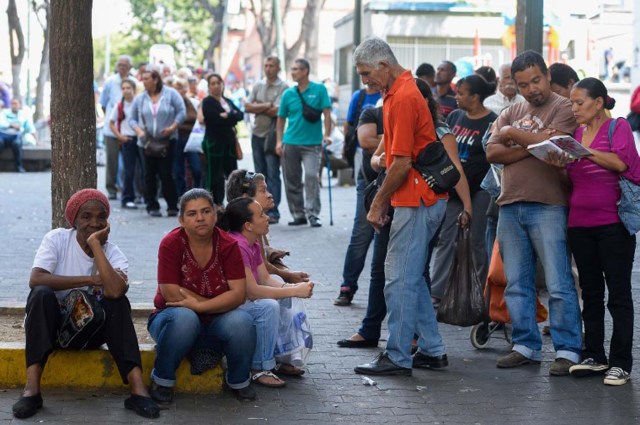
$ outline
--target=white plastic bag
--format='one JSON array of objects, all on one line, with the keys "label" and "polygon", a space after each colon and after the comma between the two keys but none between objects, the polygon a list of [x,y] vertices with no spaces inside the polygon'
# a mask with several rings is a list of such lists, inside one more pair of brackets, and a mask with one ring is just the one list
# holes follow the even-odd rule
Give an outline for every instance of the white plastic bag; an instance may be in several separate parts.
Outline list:
[{"label": "white plastic bag", "polygon": [[203,153],[202,144],[205,134],[205,127],[201,126],[197,120],[191,132],[187,142],[184,149],[184,152],[190,152]]},{"label": "white plastic bag", "polygon": [[305,366],[307,356],[313,346],[313,340],[306,310],[303,301],[298,298],[287,298],[278,300],[280,305],[280,320],[275,351],[275,358],[277,362],[291,365],[300,368]]}]

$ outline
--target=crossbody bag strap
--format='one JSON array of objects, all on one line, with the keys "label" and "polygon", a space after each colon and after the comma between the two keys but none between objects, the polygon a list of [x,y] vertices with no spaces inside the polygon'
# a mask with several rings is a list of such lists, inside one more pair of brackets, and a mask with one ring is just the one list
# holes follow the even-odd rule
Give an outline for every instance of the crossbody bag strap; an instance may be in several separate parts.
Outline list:
[{"label": "crossbody bag strap", "polygon": [[610,150],[611,152],[612,150],[612,138],[613,134],[618,118],[614,118],[610,123],[608,130],[608,139]]},{"label": "crossbody bag strap", "polygon": [[308,106],[303,97],[298,87],[296,85],[296,90],[300,98],[301,102],[303,106]]}]

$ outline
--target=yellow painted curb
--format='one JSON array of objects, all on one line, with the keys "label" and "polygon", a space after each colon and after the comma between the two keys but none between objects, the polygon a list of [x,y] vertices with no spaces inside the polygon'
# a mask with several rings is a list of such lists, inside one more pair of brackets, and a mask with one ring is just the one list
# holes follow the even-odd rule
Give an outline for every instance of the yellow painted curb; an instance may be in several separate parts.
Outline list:
[{"label": "yellow painted curb", "polygon": [[[108,388],[110,389],[125,388],[111,355],[106,349],[76,351],[70,350],[56,350],[49,356],[42,380],[42,387],[47,388],[62,387],[84,389]],[[23,387],[26,378],[24,344],[16,343],[2,343],[0,347],[0,387],[8,388]],[[189,361],[183,360],[177,372],[177,381],[175,389],[177,392],[198,393],[219,393],[222,388],[223,370],[219,366],[200,375],[191,375]],[[155,357],[155,351],[152,344],[140,345],[145,383],[150,384],[150,373],[153,368]]]}]

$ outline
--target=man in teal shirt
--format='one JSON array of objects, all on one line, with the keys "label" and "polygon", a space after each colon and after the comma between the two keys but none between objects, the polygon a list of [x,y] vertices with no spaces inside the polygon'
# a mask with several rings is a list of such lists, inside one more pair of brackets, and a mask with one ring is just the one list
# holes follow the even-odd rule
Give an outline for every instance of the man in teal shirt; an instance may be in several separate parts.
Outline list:
[{"label": "man in teal shirt", "polygon": [[11,108],[0,111],[0,152],[6,147],[10,147],[13,153],[15,168],[17,172],[23,173],[25,170],[22,165],[22,154],[23,138],[27,135],[35,136],[35,130],[28,111],[22,110],[22,104],[19,99],[15,98],[11,101]]},{"label": "man in teal shirt", "polygon": [[[296,59],[291,70],[293,80],[299,84],[286,90],[282,96],[278,112],[276,153],[283,159],[282,163],[287,200],[293,220],[288,225],[304,225],[308,223],[313,227],[321,227],[319,216],[321,206],[320,199],[319,170],[321,161],[323,144],[327,145],[331,143],[330,134],[332,125],[330,116],[331,104],[325,85],[309,81],[310,63],[305,59]],[[303,115],[303,101],[310,107],[323,112],[324,126],[321,120],[310,122]],[[304,186],[302,180],[303,166],[304,168]],[[285,123],[288,119],[288,125],[285,132]]]}]

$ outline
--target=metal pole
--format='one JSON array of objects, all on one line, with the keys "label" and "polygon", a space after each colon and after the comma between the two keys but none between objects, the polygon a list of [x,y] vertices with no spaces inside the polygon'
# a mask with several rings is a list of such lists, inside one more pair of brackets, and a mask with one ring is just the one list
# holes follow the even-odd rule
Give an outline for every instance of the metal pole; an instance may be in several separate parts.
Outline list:
[{"label": "metal pole", "polygon": [[27,73],[26,96],[26,105],[31,107],[31,62],[30,58],[31,46],[31,8],[30,4],[27,4]]},{"label": "metal pole", "polygon": [[273,13],[276,30],[276,43],[277,55],[279,59],[281,64],[281,68],[285,75],[287,74],[284,45],[282,33],[282,26],[280,4],[280,0],[273,0]]},{"label": "metal pole", "polygon": [[541,54],[543,51],[543,16],[544,0],[526,0],[526,5],[525,7],[526,11],[524,45],[525,50],[533,50]]},{"label": "metal pole", "polygon": [[[355,0],[355,5],[353,15],[353,50],[355,51],[356,47],[360,44],[361,40],[361,32],[362,10],[362,0]],[[352,93],[360,89],[360,78],[356,70],[355,63],[352,68]]]}]

